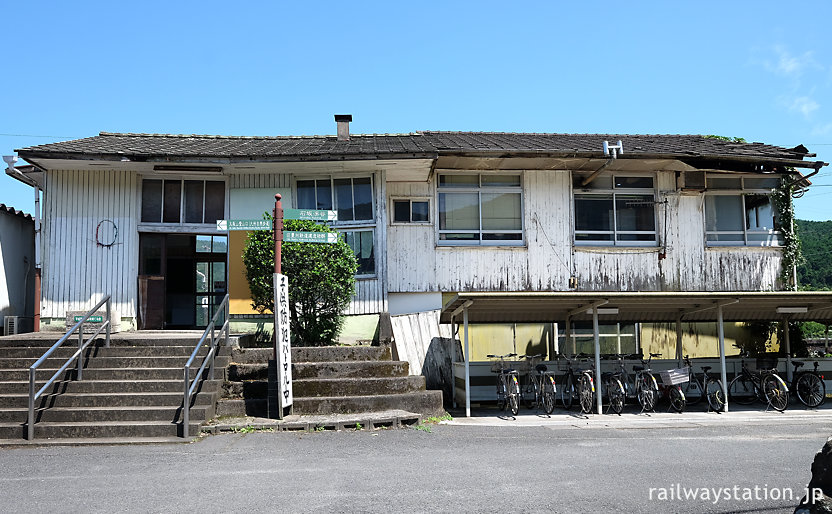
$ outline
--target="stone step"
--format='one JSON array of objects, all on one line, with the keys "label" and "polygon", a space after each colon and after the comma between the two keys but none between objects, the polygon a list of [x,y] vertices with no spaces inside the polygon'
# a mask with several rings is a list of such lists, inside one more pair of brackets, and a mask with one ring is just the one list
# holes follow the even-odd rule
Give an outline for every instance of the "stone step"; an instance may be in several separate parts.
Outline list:
[{"label": "stone step", "polygon": [[302,379],[293,381],[293,392],[296,397],[362,396],[396,394],[425,390],[425,376],[407,376],[405,377],[366,377],[362,378]]},{"label": "stone step", "polygon": [[[195,345],[189,346],[112,346],[108,348],[103,346],[89,347],[85,350],[84,356],[101,357],[164,356],[179,356],[183,355],[190,356],[194,350]],[[9,347],[11,348],[0,348],[0,360],[11,358],[31,358],[33,362],[41,357],[48,348]],[[77,351],[77,347],[68,343],[53,352],[49,357],[65,361]],[[227,347],[219,347],[218,356],[231,356],[231,349]],[[208,351],[208,347],[203,345],[197,355],[205,355]]]},{"label": "stone step", "polygon": [[[175,407],[149,406],[113,406],[76,408],[68,407],[58,407],[36,410],[36,423],[49,422],[80,422],[95,423],[109,421],[166,421],[170,422],[181,421],[181,401],[179,406]],[[0,408],[0,423],[26,422],[28,418],[28,409],[10,409]],[[189,414],[191,421],[203,421],[213,416],[214,410],[213,405],[198,405],[191,406]]]},{"label": "stone step", "polygon": [[[83,375],[83,380],[175,380],[184,378],[183,367],[169,368],[84,368]],[[28,369],[0,369],[0,382],[13,381],[28,381],[29,375]],[[55,373],[58,369],[42,369],[38,368],[36,376],[36,380],[43,383]],[[215,370],[215,378],[223,378],[225,369],[218,366]],[[190,368],[190,376],[192,380],[197,374],[198,367]],[[64,378],[74,377],[74,370],[65,370]]]},{"label": "stone step", "polygon": [[292,374],[294,380],[317,378],[350,378],[407,376],[409,371],[409,363],[402,361],[354,361],[350,362],[305,362],[293,363],[293,370]]},{"label": "stone step", "polygon": [[391,351],[389,347],[385,346],[329,346],[325,347],[302,347],[292,348],[292,363],[319,362],[371,361],[391,361]]},{"label": "stone step", "polygon": [[422,414],[427,416],[443,414],[442,391],[420,391],[401,394],[340,397],[294,397],[294,414],[305,415],[328,414],[345,414],[361,412],[370,412],[399,409]]},{"label": "stone step", "polygon": [[[165,356],[130,356],[110,357],[106,356],[84,357],[84,369],[91,368],[147,368],[158,367],[162,368],[181,367],[189,360],[189,355]],[[0,369],[26,369],[35,363],[38,359],[28,358],[0,358]],[[49,356],[38,369],[47,368],[57,369],[66,362],[67,358],[53,358]],[[226,367],[229,362],[229,356],[216,356],[215,365],[219,367]],[[200,366],[207,352],[194,359],[195,366]],[[72,366],[78,366],[76,361]]]},{"label": "stone step", "polygon": [[[177,406],[182,404],[184,391],[178,392],[121,392],[97,393],[70,393],[49,395],[36,399],[36,407],[40,408],[57,407],[95,407],[118,406]],[[0,408],[19,408],[28,407],[29,394],[7,394],[0,397]],[[204,391],[197,394],[191,404],[202,405],[213,403],[218,395],[217,391]]]},{"label": "stone step", "polygon": [[[70,438],[135,438],[158,437],[175,437],[181,434],[181,423],[175,423],[168,421],[146,421],[142,422],[126,421],[108,421],[91,424],[83,422],[53,422],[35,423],[35,439]],[[26,438],[26,427],[24,423],[0,423],[0,439],[15,439]],[[201,422],[196,421],[189,424],[189,436],[196,436],[199,432]]]},{"label": "stone step", "polygon": [[[194,348],[200,340],[200,337],[146,337],[136,336],[128,338],[113,336],[110,342],[111,347],[128,347],[155,346],[159,347],[176,346],[187,346]],[[6,348],[22,347],[41,348],[47,349],[54,345],[62,336],[61,334],[46,338],[14,338],[16,336],[0,337],[0,354]],[[78,337],[76,333],[66,341],[65,345],[77,345]],[[105,342],[103,338],[99,337],[92,342],[92,346],[104,346]],[[220,345],[225,345],[225,341],[221,338]],[[85,339],[92,334],[85,334]]]},{"label": "stone step", "polygon": [[[71,393],[104,393],[127,392],[182,392],[184,388],[183,379],[174,380],[131,380],[127,381],[115,380],[101,380],[93,381],[84,379],[80,381],[71,380],[55,382],[48,394]],[[12,381],[10,382],[0,382],[0,395],[28,393],[28,381]],[[223,380],[205,380],[201,388],[207,391],[216,391],[222,384]],[[39,390],[46,380],[35,383]]]}]

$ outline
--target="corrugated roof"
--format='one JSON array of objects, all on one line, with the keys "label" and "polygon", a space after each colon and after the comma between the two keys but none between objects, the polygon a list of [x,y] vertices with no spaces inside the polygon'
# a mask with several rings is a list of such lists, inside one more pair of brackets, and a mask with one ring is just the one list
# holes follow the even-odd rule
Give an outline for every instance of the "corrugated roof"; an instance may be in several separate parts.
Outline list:
[{"label": "corrugated roof", "polygon": [[698,135],[567,134],[510,133],[492,132],[449,132],[427,131],[407,134],[389,134],[351,135],[349,141],[338,141],[335,136],[288,136],[266,137],[116,133],[103,132],[93,137],[28,147],[16,150],[22,157],[87,158],[98,156],[150,158],[158,157],[175,158],[201,157],[262,159],[271,158],[299,159],[308,158],[327,158],[413,156],[423,157],[427,154],[494,152],[526,152],[560,154],[589,154],[600,157],[603,141],[615,142],[622,139],[624,146],[624,156],[667,155],[685,157],[707,156],[711,157],[800,160],[812,156],[802,146],[791,149],[759,143],[745,143]]},{"label": "corrugated roof", "polygon": [[[470,301],[468,315],[470,323],[531,323],[564,322],[571,311],[573,321],[591,321],[592,315],[586,311],[601,302],[606,302],[601,308],[617,308],[619,313],[599,316],[602,320],[610,322],[675,322],[679,314],[683,313],[683,322],[712,322],[717,320],[717,304],[723,303],[723,317],[725,321],[774,321],[784,319],[784,314],[776,312],[779,307],[805,308],[807,312],[789,314],[792,320],[832,323],[832,292],[795,292],[784,291],[780,292],[533,292],[476,292],[460,293],[442,308],[441,323],[450,323],[452,313]],[[458,314],[456,321],[461,324],[462,317]]]},{"label": "corrugated roof", "polygon": [[0,202],[0,211],[4,212],[10,215],[17,216],[26,219],[30,221],[34,221],[33,216],[22,211],[6,205]]}]

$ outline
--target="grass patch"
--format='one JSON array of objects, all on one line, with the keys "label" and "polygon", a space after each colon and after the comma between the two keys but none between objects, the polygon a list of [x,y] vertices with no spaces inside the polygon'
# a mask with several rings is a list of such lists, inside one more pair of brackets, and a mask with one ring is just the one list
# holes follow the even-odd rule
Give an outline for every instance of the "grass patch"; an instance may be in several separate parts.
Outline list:
[{"label": "grass patch", "polygon": [[426,418],[423,422],[423,424],[437,424],[443,421],[449,421],[453,420],[452,416],[447,413],[440,416],[433,416]]}]

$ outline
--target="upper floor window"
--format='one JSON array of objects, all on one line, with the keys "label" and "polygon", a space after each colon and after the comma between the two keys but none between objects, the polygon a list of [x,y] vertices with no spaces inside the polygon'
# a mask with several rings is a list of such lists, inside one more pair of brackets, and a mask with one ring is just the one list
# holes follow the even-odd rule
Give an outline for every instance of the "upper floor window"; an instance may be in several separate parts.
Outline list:
[{"label": "upper floor window", "polygon": [[141,221],[145,223],[175,223],[212,224],[225,217],[225,185],[223,181],[179,179],[143,179],[142,184],[142,202]]},{"label": "upper floor window", "polygon": [[705,222],[707,243],[712,246],[725,245],[776,246],[782,243],[778,217],[771,198],[771,191],[779,185],[779,177],[730,177],[710,175],[706,177],[707,192],[705,196]]},{"label": "upper floor window", "polygon": [[517,174],[439,174],[438,182],[439,244],[508,245],[519,245],[523,242],[522,191],[521,175]]},{"label": "upper floor window", "polygon": [[297,199],[297,208],[302,209],[325,210],[337,210],[337,222],[372,222],[374,218],[372,177],[356,177],[354,178],[332,178],[301,180],[296,181]]},{"label": "upper floor window", "polygon": [[644,246],[655,245],[657,240],[655,202],[654,176],[601,175],[585,186],[581,186],[582,176],[576,175],[574,179],[575,243],[579,245],[595,245]]},{"label": "upper floor window", "polygon": [[392,221],[394,224],[415,223],[425,224],[430,222],[429,209],[429,199],[392,199],[392,213],[393,211]]},{"label": "upper floor window", "polygon": [[368,278],[375,276],[375,254],[374,249],[375,215],[372,177],[322,178],[297,180],[296,185],[297,208],[316,210],[337,210],[337,220],[332,223],[353,250],[359,265],[355,276]]}]

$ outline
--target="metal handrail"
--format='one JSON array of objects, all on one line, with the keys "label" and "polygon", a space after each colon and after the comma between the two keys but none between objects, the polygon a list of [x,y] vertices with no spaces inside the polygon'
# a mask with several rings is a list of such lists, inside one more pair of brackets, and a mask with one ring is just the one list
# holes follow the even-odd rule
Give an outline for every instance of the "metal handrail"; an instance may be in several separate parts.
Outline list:
[{"label": "metal handrail", "polygon": [[[106,328],[105,348],[110,346],[111,326],[111,295],[107,295],[91,309],[48,350],[29,368],[29,396],[28,413],[27,440],[32,440],[34,436],[35,411],[35,402],[77,358],[77,371],[76,380],[82,380],[83,361],[80,357],[89,345]],[[76,331],[78,329],[78,349],[44,385],[36,393],[35,388],[37,368]],[[84,323],[106,302],[106,320],[96,332],[85,341],[83,329]]]},{"label": "metal handrail", "polygon": [[[190,401],[199,383],[206,366],[210,359],[209,380],[214,380],[214,362],[217,351],[217,343],[219,339],[215,335],[215,324],[220,314],[225,310],[225,321],[220,331],[227,345],[229,337],[229,299],[231,295],[227,294],[219,305],[214,315],[184,367],[184,388],[182,417],[183,421],[182,438],[189,438],[189,419]],[[210,334],[210,348],[203,361],[193,381],[190,380],[190,369],[200,349]]]}]

